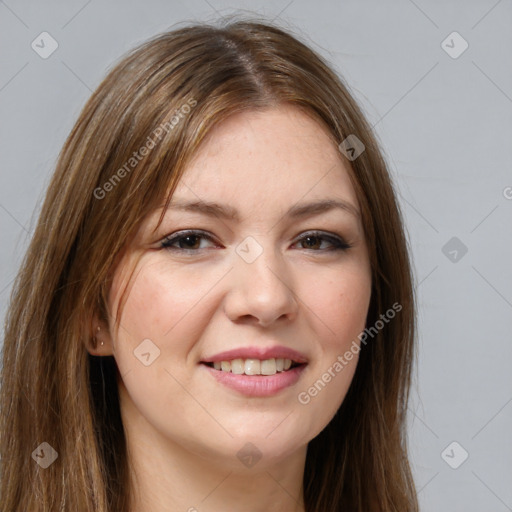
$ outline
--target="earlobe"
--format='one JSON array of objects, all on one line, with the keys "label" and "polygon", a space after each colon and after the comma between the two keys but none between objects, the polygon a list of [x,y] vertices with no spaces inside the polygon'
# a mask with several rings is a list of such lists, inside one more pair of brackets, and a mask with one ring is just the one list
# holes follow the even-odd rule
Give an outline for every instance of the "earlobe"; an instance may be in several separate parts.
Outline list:
[{"label": "earlobe", "polygon": [[111,340],[108,327],[103,325],[103,323],[96,320],[93,323],[92,332],[92,336],[90,336],[87,345],[87,350],[91,355],[100,356],[112,355]]},{"label": "earlobe", "polygon": [[[101,329],[101,327],[99,326],[97,326],[97,333],[94,339],[95,339],[95,345],[97,345],[97,334],[98,336]],[[100,345],[103,346],[104,346],[104,342],[102,339]]]}]

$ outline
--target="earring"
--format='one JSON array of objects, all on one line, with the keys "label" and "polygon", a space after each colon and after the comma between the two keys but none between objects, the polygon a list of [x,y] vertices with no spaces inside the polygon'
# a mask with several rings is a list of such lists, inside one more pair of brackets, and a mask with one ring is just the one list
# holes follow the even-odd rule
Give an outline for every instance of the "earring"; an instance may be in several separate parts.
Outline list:
[{"label": "earring", "polygon": [[[97,333],[99,333],[101,329],[100,326],[97,326]],[[97,336],[95,334],[94,339],[96,345],[97,340]],[[104,346],[104,342],[102,340],[100,344],[102,346]]]}]

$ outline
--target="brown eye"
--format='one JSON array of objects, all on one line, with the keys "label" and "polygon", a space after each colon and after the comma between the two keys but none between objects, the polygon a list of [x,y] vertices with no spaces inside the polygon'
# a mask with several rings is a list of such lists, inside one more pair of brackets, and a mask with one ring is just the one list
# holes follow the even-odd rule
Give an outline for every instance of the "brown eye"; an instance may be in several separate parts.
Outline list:
[{"label": "brown eye", "polygon": [[171,250],[197,252],[205,247],[200,247],[202,240],[207,240],[213,243],[213,239],[209,236],[202,232],[196,231],[186,231],[184,232],[180,232],[166,238],[161,243],[161,247]]},{"label": "brown eye", "polygon": [[301,242],[303,244],[303,248],[314,249],[319,249],[322,241],[321,237],[315,236],[307,236],[302,239]]},{"label": "brown eye", "polygon": [[[301,243],[301,248],[306,249],[310,249],[315,251],[320,252],[335,250],[346,250],[352,246],[340,238],[333,236],[321,233],[309,233],[300,238],[298,243]],[[326,242],[332,247],[322,248],[322,243]]]},{"label": "brown eye", "polygon": [[178,239],[178,244],[180,248],[189,249],[195,249],[199,248],[198,246],[198,242],[200,239],[200,237],[196,235],[187,235],[189,236],[182,237]]}]

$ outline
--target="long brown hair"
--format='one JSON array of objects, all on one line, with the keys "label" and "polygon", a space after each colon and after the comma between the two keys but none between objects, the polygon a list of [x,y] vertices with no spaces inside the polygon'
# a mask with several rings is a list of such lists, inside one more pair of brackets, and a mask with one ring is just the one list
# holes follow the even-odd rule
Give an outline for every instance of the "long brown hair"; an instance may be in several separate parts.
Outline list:
[{"label": "long brown hair", "polygon": [[[195,24],[161,34],[130,52],[110,71],[85,106],[63,148],[45,199],[35,232],[15,282],[6,319],[0,397],[1,512],[28,511],[119,512],[129,510],[130,498],[126,444],[119,408],[117,384],[118,372],[113,356],[95,357],[85,349],[93,335],[90,322],[94,313],[106,320],[111,271],[143,219],[163,199],[169,201],[186,165],[210,130],[236,111],[267,108],[283,103],[293,104],[325,126],[337,145],[352,133],[364,144],[365,151],[348,165],[360,205],[372,269],[372,292],[366,326],[374,326],[393,303],[401,305],[401,312],[362,347],[355,375],[342,405],[326,428],[309,443],[303,481],[306,512],[358,511],[417,512],[418,505],[407,454],[406,412],[415,352],[415,303],[407,241],[389,173],[372,130],[345,84],[322,58],[286,31],[266,22],[241,20],[219,25]],[[42,468],[31,454],[45,441],[59,454],[51,466]]]}]

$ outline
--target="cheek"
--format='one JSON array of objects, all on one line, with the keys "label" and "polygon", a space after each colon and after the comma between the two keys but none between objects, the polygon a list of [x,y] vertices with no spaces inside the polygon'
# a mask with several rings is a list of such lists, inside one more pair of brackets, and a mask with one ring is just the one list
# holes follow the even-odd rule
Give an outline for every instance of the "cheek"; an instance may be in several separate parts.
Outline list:
[{"label": "cheek", "polygon": [[354,376],[359,356],[360,342],[358,336],[364,329],[371,295],[371,279],[369,269],[355,265],[353,269],[346,269],[341,278],[325,280],[322,287],[311,288],[315,292],[307,294],[308,304],[316,315],[319,338],[318,348],[320,353],[316,364],[312,367],[309,375],[296,398],[309,422],[310,431],[319,432],[329,423],[343,401]]},{"label": "cheek", "polygon": [[314,287],[310,282],[306,295],[308,305],[315,314],[322,332],[324,335],[320,344],[325,355],[334,351],[344,351],[346,346],[350,346],[353,340],[358,340],[357,335],[364,329],[371,295],[371,279],[370,274],[364,267],[354,266],[354,268],[346,268],[342,275],[338,275],[334,278],[325,279],[321,287],[322,280],[317,280]]},{"label": "cheek", "polygon": [[[191,351],[209,321],[208,303],[204,298],[212,283],[203,277],[200,283],[196,273],[177,272],[169,267],[168,262],[153,257],[149,258],[143,257],[131,278],[130,286],[125,290],[126,280],[130,273],[127,266],[114,276],[111,295],[112,308],[117,308],[123,292],[126,299],[122,307],[120,327],[114,333],[114,355],[125,391],[123,408],[129,411],[131,420],[140,414],[164,431],[168,428],[168,419],[163,412],[179,402],[188,404],[191,410],[183,420],[184,425],[201,413],[195,401],[188,400],[179,382],[187,386],[193,364],[190,360]],[[193,425],[187,425],[191,430]]]},{"label": "cheek", "polygon": [[128,264],[114,275],[110,299],[111,311],[116,311],[122,294],[125,293],[125,301],[122,307],[120,327],[114,334],[114,348],[116,360],[122,373],[126,373],[137,362],[134,358],[134,352],[144,340],[151,340],[160,351],[160,357],[154,361],[158,367],[171,355],[176,359],[186,358],[187,354],[207,324],[212,314],[205,299],[212,284],[218,277],[213,275],[211,279],[205,279],[204,273],[193,269],[179,272],[169,266],[168,261],[163,260],[157,255],[150,255],[141,259],[131,278],[130,286],[125,290],[127,280],[130,274]]}]

